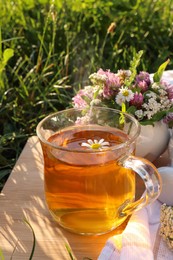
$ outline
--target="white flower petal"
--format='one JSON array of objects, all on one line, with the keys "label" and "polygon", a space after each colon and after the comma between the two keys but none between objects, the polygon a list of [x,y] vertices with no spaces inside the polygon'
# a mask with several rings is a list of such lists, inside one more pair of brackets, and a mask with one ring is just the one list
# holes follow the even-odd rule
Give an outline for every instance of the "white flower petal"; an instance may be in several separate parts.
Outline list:
[{"label": "white flower petal", "polygon": [[94,142],[90,139],[88,139],[87,141],[91,146],[93,143]]},{"label": "white flower petal", "polygon": [[100,139],[98,143],[103,145],[104,139]]},{"label": "white flower petal", "polygon": [[102,146],[110,146],[110,143],[108,142],[104,142],[103,141]]},{"label": "white flower petal", "polygon": [[99,148],[100,151],[104,149],[110,148],[107,146],[103,146]]},{"label": "white flower petal", "polygon": [[97,144],[98,142],[98,140],[94,139],[94,143]]},{"label": "white flower petal", "polygon": [[91,148],[91,146],[90,145],[86,143],[82,143],[81,146]]}]

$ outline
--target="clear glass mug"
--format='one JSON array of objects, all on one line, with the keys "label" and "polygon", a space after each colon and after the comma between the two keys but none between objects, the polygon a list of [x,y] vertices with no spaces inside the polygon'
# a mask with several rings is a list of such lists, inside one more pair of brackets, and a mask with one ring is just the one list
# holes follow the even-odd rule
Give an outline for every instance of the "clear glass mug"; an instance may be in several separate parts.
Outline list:
[{"label": "clear glass mug", "polygon": [[[93,107],[89,110],[84,110],[72,108],[49,115],[38,124],[36,131],[42,147],[44,158],[44,180],[45,196],[49,211],[53,217],[61,226],[70,231],[80,234],[89,235],[105,233],[114,229],[124,222],[127,217],[135,211],[154,201],[160,195],[161,185],[161,180],[157,170],[152,163],[142,158],[135,157],[135,142],[140,133],[140,125],[136,119],[130,115],[114,109],[99,107]],[[138,187],[138,179],[142,179],[145,187],[145,191],[139,199],[136,195],[136,186]]]}]

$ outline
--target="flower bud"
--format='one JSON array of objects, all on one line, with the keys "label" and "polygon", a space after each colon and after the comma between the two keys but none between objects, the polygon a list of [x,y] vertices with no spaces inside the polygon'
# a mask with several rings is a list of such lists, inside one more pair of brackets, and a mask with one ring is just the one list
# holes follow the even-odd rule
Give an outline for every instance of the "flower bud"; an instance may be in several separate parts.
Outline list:
[{"label": "flower bud", "polygon": [[110,33],[113,33],[116,27],[116,23],[114,22],[112,22],[108,28],[107,31],[108,35]]}]

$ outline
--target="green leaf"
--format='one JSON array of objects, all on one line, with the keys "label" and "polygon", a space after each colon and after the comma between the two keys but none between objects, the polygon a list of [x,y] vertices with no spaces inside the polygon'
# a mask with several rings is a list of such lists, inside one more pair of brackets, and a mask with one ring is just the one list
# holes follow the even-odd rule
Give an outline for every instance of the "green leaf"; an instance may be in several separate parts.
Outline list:
[{"label": "green leaf", "polygon": [[171,108],[168,110],[167,111],[167,115],[169,112],[173,112],[173,107]]},{"label": "green leaf", "polygon": [[160,82],[162,76],[164,71],[169,63],[170,62],[169,58],[168,60],[164,62],[164,63],[160,65],[157,71],[154,75],[153,78],[155,83],[156,82]]},{"label": "green leaf", "polygon": [[135,106],[132,106],[127,109],[127,113],[134,115],[137,109]]},{"label": "green leaf", "polygon": [[5,65],[6,65],[9,59],[12,58],[14,54],[14,50],[10,48],[9,48],[5,49],[5,51],[3,53],[3,61]]},{"label": "green leaf", "polygon": [[2,59],[2,37],[1,26],[0,29],[0,59]]},{"label": "green leaf", "polygon": [[6,51],[3,52],[3,56],[1,60],[0,61],[0,73],[3,71],[8,61],[14,54],[14,53],[13,49],[8,48],[4,50]]},{"label": "green leaf", "polygon": [[153,114],[152,120],[155,121],[159,121],[166,115],[167,111],[161,111],[159,112],[154,115]]},{"label": "green leaf", "polygon": [[153,125],[154,127],[154,122],[151,120],[147,120],[143,121],[139,121],[140,124],[143,125]]},{"label": "green leaf", "polygon": [[129,2],[131,6],[136,7],[138,6],[140,1],[138,0],[130,0]]},{"label": "green leaf", "polygon": [[168,111],[161,111],[159,112],[154,115],[153,115],[152,119],[148,120],[146,120],[139,123],[142,125],[154,125],[154,123],[159,121],[166,115]]}]

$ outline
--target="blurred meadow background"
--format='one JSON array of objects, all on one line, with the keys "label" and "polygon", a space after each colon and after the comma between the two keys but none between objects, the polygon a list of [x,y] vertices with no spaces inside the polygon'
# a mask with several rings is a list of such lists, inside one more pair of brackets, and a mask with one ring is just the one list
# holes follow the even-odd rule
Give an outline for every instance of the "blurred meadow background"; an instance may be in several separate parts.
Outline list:
[{"label": "blurred meadow background", "polygon": [[173,0],[111,0],[51,0],[0,0],[0,190],[1,190],[23,148],[28,138],[35,134],[36,124],[49,113],[71,107],[72,98],[78,89],[89,83],[88,76],[100,68],[109,69],[115,72],[119,69],[128,69],[133,56],[140,50],[144,51],[139,69],[153,73],[167,58],[171,58],[167,69],[173,69]]}]

